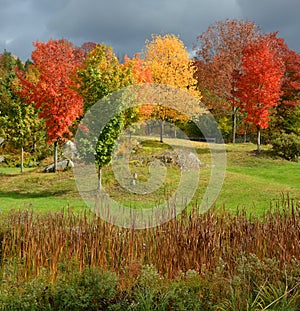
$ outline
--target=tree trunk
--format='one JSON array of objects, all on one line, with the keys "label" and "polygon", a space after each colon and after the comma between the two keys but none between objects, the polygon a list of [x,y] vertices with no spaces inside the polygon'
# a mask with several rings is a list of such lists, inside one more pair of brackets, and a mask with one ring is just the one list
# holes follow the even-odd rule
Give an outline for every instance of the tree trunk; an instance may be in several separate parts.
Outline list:
[{"label": "tree trunk", "polygon": [[257,150],[259,154],[261,151],[261,135],[260,128],[261,127],[257,126]]},{"label": "tree trunk", "polygon": [[98,182],[97,191],[99,192],[101,190],[102,186],[102,170],[99,166],[98,171]]},{"label": "tree trunk", "polygon": [[237,118],[237,107],[233,106],[232,113],[232,143],[235,143],[236,141],[236,134]]},{"label": "tree trunk", "polygon": [[24,149],[22,145],[21,150],[21,161],[20,170],[22,174],[24,170]]},{"label": "tree trunk", "polygon": [[244,131],[244,143],[248,142],[247,141],[247,127],[245,124]]},{"label": "tree trunk", "polygon": [[151,130],[150,123],[148,122],[146,122],[146,127],[145,132],[146,136],[150,136],[151,132]]},{"label": "tree trunk", "polygon": [[56,172],[57,170],[57,155],[58,143],[56,140],[54,143],[54,164],[53,171]]},{"label": "tree trunk", "polygon": [[132,132],[133,131],[129,130],[129,141],[132,142]]},{"label": "tree trunk", "polygon": [[36,149],[37,142],[36,135],[33,136],[33,137],[32,152],[35,153],[37,148]]},{"label": "tree trunk", "polygon": [[164,120],[160,120],[160,142],[163,143],[163,139],[164,125]]}]

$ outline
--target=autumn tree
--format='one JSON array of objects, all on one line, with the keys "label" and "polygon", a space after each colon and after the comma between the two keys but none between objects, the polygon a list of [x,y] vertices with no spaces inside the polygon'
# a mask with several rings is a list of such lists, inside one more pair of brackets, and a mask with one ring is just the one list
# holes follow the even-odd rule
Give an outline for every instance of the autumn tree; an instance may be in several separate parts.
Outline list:
[{"label": "autumn tree", "polygon": [[[147,66],[151,69],[153,83],[177,87],[186,91],[198,98],[200,102],[201,96],[196,87],[197,85],[197,81],[194,76],[196,70],[191,59],[189,57],[189,53],[181,40],[173,34],[168,34],[163,36],[159,35],[153,35],[151,41],[146,41],[146,51],[144,52],[144,56]],[[184,117],[179,113],[181,105],[185,104],[178,99],[178,111],[166,107],[157,103],[153,110],[153,115],[161,120],[160,142],[163,142],[163,129],[164,121],[169,120],[176,121]],[[200,112],[199,107],[191,107],[191,113],[193,110],[196,114]]]},{"label": "autumn tree", "polygon": [[237,77],[242,73],[242,68],[243,50],[251,41],[259,36],[259,27],[252,22],[241,20],[231,20],[227,19],[226,21],[218,21],[197,37],[194,47],[195,59],[195,64],[197,67],[197,71],[196,75],[200,89],[202,89],[204,95],[203,100],[213,113],[225,114],[231,116],[232,124],[232,142],[235,143],[237,125],[238,103],[236,95],[236,89]]},{"label": "autumn tree", "polygon": [[239,97],[241,109],[247,114],[245,120],[247,122],[256,126],[257,130],[257,149],[260,153],[260,139],[261,129],[267,128],[270,118],[271,109],[279,104],[281,93],[282,78],[284,73],[284,67],[282,59],[279,56],[268,36],[263,36],[249,44],[244,48],[242,61],[243,73],[239,78],[237,82],[237,96]]},{"label": "autumn tree", "polygon": [[148,83],[152,83],[153,81],[151,69],[147,64],[144,59],[141,58],[140,54],[136,54],[132,59],[127,56],[124,57],[124,65],[132,68],[132,84],[135,85]]},{"label": "autumn tree", "polygon": [[82,59],[82,53],[69,42],[66,40],[51,40],[47,43],[39,42],[34,43],[35,49],[31,55],[33,63],[39,72],[38,81],[32,81],[20,73],[19,74],[22,86],[22,89],[19,94],[29,103],[33,102],[39,111],[39,117],[45,120],[47,131],[47,143],[54,143],[54,171],[56,171],[57,163],[57,149],[59,142],[63,142],[72,135],[70,128],[75,120],[83,114],[83,102],[81,96],[73,89],[77,86],[72,76],[76,74],[77,68],[81,65]]}]

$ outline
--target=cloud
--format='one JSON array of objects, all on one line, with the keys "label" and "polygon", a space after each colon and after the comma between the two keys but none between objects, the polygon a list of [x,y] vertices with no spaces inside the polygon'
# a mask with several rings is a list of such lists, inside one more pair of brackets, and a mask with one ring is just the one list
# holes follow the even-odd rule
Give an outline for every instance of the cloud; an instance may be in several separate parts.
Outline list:
[{"label": "cloud", "polygon": [[230,0],[224,1],[220,4],[218,0],[213,0],[202,2],[195,0],[180,1],[166,0],[146,1],[128,0],[125,2],[121,0],[102,0],[104,1],[90,0],[83,1],[77,0],[73,0],[68,3],[48,24],[49,29],[53,32],[74,38],[82,41],[87,39],[92,41],[101,42],[105,42],[120,50],[124,53],[132,54],[141,50],[144,45],[145,39],[150,39],[151,34],[173,33],[181,36],[182,40],[186,42],[187,45],[191,45],[198,35],[211,23],[216,19],[238,15],[239,11],[234,1]]},{"label": "cloud", "polygon": [[300,1],[296,0],[284,0],[286,1],[278,0],[237,0],[237,3],[240,7],[241,12],[243,16],[255,21],[259,25],[262,27],[264,32],[270,32],[279,31],[279,37],[284,37],[290,48],[300,51],[300,38],[299,34],[300,24],[299,14],[300,10]]},{"label": "cloud", "polygon": [[25,1],[21,0],[1,0],[0,3],[1,8],[0,15],[0,25],[1,29],[0,38],[0,51],[6,49],[16,55],[25,60],[25,59],[29,58],[33,47],[32,42],[39,40],[48,40],[51,35],[48,30],[46,24],[48,20],[52,18],[60,8],[62,8],[68,0],[54,0],[50,1],[42,0],[29,0]]},{"label": "cloud", "polygon": [[0,0],[0,51],[5,48],[25,60],[29,58],[33,47],[31,43],[38,40],[47,41],[51,38],[57,39],[64,38],[69,40],[78,45],[88,41],[101,42],[111,45],[119,56],[125,54],[132,55],[142,50],[146,39],[151,39],[151,34],[160,34],[171,33],[179,35],[190,51],[197,37],[212,24],[219,20],[239,18],[246,18],[261,26],[263,31],[267,32],[279,30],[279,35],[285,38],[290,47],[300,51],[300,42],[298,34],[300,23],[298,16],[300,9],[300,0],[201,0],[151,0],[84,0]]}]

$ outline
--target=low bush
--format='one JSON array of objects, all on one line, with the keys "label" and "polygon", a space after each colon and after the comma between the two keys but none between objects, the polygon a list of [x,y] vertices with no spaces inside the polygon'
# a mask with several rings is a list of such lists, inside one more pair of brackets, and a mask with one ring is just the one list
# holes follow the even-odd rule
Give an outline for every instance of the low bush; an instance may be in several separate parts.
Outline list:
[{"label": "low bush", "polygon": [[22,311],[61,310],[79,311],[90,310],[106,310],[112,304],[112,300],[117,294],[117,278],[115,274],[107,271],[102,274],[97,268],[88,268],[81,271],[74,271],[70,274],[63,274],[52,284],[50,281],[50,277],[43,274],[21,285],[17,282],[9,282],[3,285],[0,296],[0,304],[1,310],[24,310]]},{"label": "low bush", "polygon": [[[72,273],[67,272],[51,283],[46,271],[35,278],[21,284],[15,280],[3,283],[0,292],[0,310],[44,311],[61,310],[79,311],[92,310],[118,310],[122,311],[161,310],[169,311],[204,310],[208,311],[219,310],[282,310],[297,311],[300,304],[300,298],[299,261],[289,264],[283,269],[279,269],[278,262],[270,260],[260,260],[254,254],[247,257],[242,256],[234,274],[230,276],[224,267],[224,263],[221,259],[214,274],[208,271],[202,274],[192,270],[180,274],[173,280],[159,274],[154,266],[146,265],[142,267],[133,287],[123,289],[120,285],[120,279],[116,274],[109,272],[102,272],[96,268],[87,268],[81,271],[77,270]],[[268,271],[275,268],[275,272],[271,276],[266,273],[261,274],[262,267],[269,267]],[[298,281],[286,273],[291,271],[294,276],[298,275]]]},{"label": "low bush", "polygon": [[300,137],[297,135],[293,133],[288,134],[284,133],[281,133],[273,138],[271,142],[275,154],[285,159],[293,161],[297,161],[300,156]]},{"label": "low bush", "polygon": [[108,271],[103,273],[102,273],[96,268],[87,268],[80,272],[76,272],[68,275],[68,277],[59,279],[54,287],[53,294],[53,304],[54,310],[68,310],[72,311],[81,310],[106,310],[110,303],[117,293],[116,287],[117,285],[117,278],[115,274]]}]

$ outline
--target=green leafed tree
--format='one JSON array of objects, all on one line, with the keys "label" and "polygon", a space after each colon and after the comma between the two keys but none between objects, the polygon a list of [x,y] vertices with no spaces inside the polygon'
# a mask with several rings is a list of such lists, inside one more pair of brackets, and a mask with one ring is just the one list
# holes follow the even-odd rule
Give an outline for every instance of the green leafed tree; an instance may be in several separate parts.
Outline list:
[{"label": "green leafed tree", "polygon": [[[82,67],[78,72],[80,86],[78,90],[84,100],[84,109],[87,114],[91,107],[99,101],[114,92],[133,83],[132,69],[130,66],[126,66],[120,63],[113,51],[111,47],[102,44],[97,46],[87,53]],[[98,189],[101,189],[101,173],[103,167],[110,163],[116,140],[123,129],[125,115],[121,112],[115,111],[114,117],[109,120],[101,130],[99,134],[96,129],[93,134],[94,129],[89,127],[88,134],[90,139],[80,141],[81,152],[93,154],[94,156],[98,174]],[[89,123],[89,124],[102,122],[94,115],[90,115],[89,118],[96,117],[95,121]],[[107,106],[108,112],[110,109],[110,100],[102,101]],[[105,110],[102,114],[105,115]]]},{"label": "green leafed tree", "polygon": [[36,131],[40,131],[42,127],[42,122],[38,119],[37,111],[31,103],[25,104],[18,94],[19,82],[15,72],[15,68],[26,70],[20,60],[16,58],[10,53],[5,51],[1,56],[0,63],[0,100],[1,104],[0,109],[0,135],[3,136],[12,148],[20,150],[21,154],[21,164],[20,162],[21,172],[23,172],[24,154],[24,149],[30,151],[34,151],[36,144]]}]

